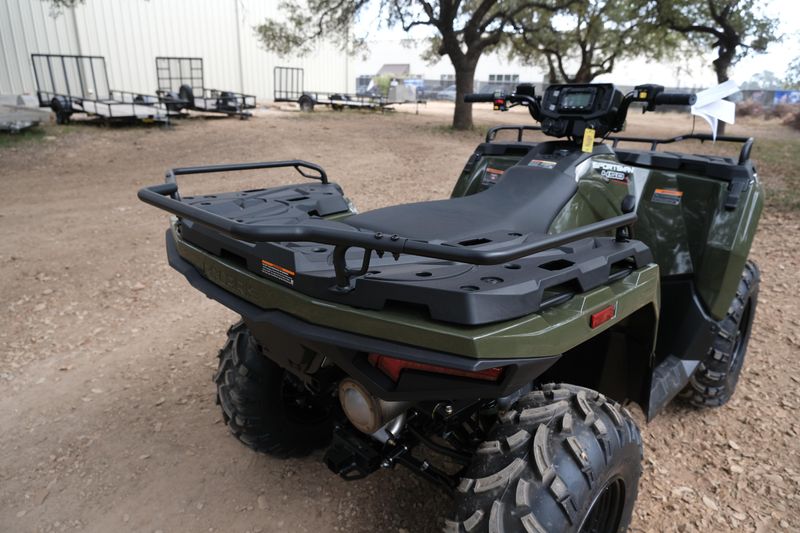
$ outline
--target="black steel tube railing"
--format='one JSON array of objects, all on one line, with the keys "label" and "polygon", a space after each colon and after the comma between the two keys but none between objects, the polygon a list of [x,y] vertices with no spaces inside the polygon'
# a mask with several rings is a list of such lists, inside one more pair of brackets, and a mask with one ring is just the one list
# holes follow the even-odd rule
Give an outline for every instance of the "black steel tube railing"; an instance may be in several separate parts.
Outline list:
[{"label": "black steel tube railing", "polygon": [[615,136],[607,138],[612,141],[612,147],[616,149],[620,142],[646,143],[650,145],[650,150],[657,150],[658,145],[675,143],[687,140],[698,140],[702,142],[709,141],[715,141],[735,143],[740,143],[743,145],[741,149],[738,164],[743,164],[750,159],[752,148],[754,141],[753,137],[735,136],[728,136],[720,135],[715,137],[709,134],[693,134],[679,135],[671,138],[661,139],[627,136]]},{"label": "black steel tube railing", "polygon": [[[311,242],[346,247],[355,247],[395,254],[403,253],[435,259],[479,265],[488,265],[504,263],[634,223],[637,218],[635,213],[624,214],[553,235],[530,235],[518,244],[501,249],[479,250],[460,245],[446,244],[433,244],[408,237],[342,228],[339,224],[335,227],[326,227],[318,223],[306,223],[290,226],[251,225],[237,222],[204,210],[176,199],[178,188],[175,181],[143,188],[137,193],[140,200],[173,214],[187,219],[240,240],[256,243],[261,242]],[[191,173],[191,169],[174,169],[174,174]],[[209,166],[200,172],[215,172]]]},{"label": "black steel tube railing", "polygon": [[[278,161],[247,163],[225,164],[175,168],[170,170],[166,174],[166,179],[167,183],[174,183],[176,176],[182,175],[249,170],[292,167],[305,178],[320,180],[323,184],[328,184],[328,179],[327,174],[321,166],[302,160],[288,160],[284,161]],[[308,174],[301,169],[306,168],[315,171],[318,175]],[[174,192],[177,193],[177,186]]]}]

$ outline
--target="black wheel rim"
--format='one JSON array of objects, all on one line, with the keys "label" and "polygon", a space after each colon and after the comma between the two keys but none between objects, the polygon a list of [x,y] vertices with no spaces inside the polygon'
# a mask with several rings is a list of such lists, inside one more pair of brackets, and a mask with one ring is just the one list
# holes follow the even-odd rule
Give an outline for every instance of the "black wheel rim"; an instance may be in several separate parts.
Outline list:
[{"label": "black wheel rim", "polygon": [[301,381],[289,372],[284,371],[281,387],[281,395],[285,414],[288,420],[292,422],[307,425],[314,425],[325,420],[329,417],[331,403],[320,396],[309,391]]},{"label": "black wheel rim", "polygon": [[597,495],[589,509],[579,530],[582,533],[607,533],[616,532],[619,528],[624,506],[625,498],[625,488],[623,480],[620,477],[610,480]]}]

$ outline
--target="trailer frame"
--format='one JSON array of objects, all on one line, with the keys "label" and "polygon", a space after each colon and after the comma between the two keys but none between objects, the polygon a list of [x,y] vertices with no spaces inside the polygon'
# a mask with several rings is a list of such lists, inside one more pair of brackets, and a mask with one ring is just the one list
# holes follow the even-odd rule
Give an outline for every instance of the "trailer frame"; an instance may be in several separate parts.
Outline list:
[{"label": "trailer frame", "polygon": [[204,60],[200,57],[176,56],[159,56],[155,58],[157,86],[156,94],[160,102],[173,111],[193,110],[202,112],[221,113],[231,116],[238,116],[243,120],[253,115],[249,110],[256,108],[256,96],[227,90],[214,89],[205,87],[204,70]]},{"label": "trailer frame", "polygon": [[55,112],[57,123],[62,124],[69,122],[72,114],[77,113],[100,117],[108,122],[140,120],[144,122],[160,122],[169,123],[170,112],[166,106],[160,103],[156,96],[110,88],[105,56],[62,54],[49,54],[33,53],[31,57],[39,107],[49,107]]},{"label": "trailer frame", "polygon": [[[393,106],[410,102],[391,101],[387,98],[382,96],[369,96],[349,94],[341,92],[307,91],[304,86],[304,68],[275,66],[273,70],[273,101],[278,102],[290,102],[297,103],[302,111],[311,112],[316,105],[328,105],[335,111],[341,111],[346,108],[379,109],[383,112],[387,110],[393,110]],[[415,101],[417,105],[425,102]]]}]

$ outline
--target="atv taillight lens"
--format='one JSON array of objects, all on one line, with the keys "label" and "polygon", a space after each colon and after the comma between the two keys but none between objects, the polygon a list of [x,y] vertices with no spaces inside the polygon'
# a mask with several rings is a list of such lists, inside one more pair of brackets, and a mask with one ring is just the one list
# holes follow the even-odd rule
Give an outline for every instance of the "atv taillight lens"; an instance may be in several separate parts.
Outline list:
[{"label": "atv taillight lens", "polygon": [[486,381],[494,382],[499,381],[503,373],[503,367],[498,367],[477,371],[460,370],[442,366],[406,360],[374,353],[370,353],[368,357],[369,362],[388,376],[396,383],[399,379],[400,375],[403,370],[408,369],[457,376]]},{"label": "atv taillight lens", "polygon": [[616,308],[614,304],[612,304],[598,312],[591,315],[590,322],[590,327],[593,329],[598,327],[604,323],[614,318],[616,313]]}]

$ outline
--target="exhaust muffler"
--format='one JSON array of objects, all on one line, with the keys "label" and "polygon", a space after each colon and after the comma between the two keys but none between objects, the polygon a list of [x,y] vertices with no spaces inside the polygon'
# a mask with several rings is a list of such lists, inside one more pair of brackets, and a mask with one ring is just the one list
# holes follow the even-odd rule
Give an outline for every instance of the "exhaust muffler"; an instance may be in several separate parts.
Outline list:
[{"label": "exhaust muffler", "polygon": [[402,414],[411,407],[411,402],[391,402],[380,399],[371,394],[365,387],[351,378],[344,378],[339,385],[339,399],[346,416],[355,427],[364,433],[372,435]]}]

